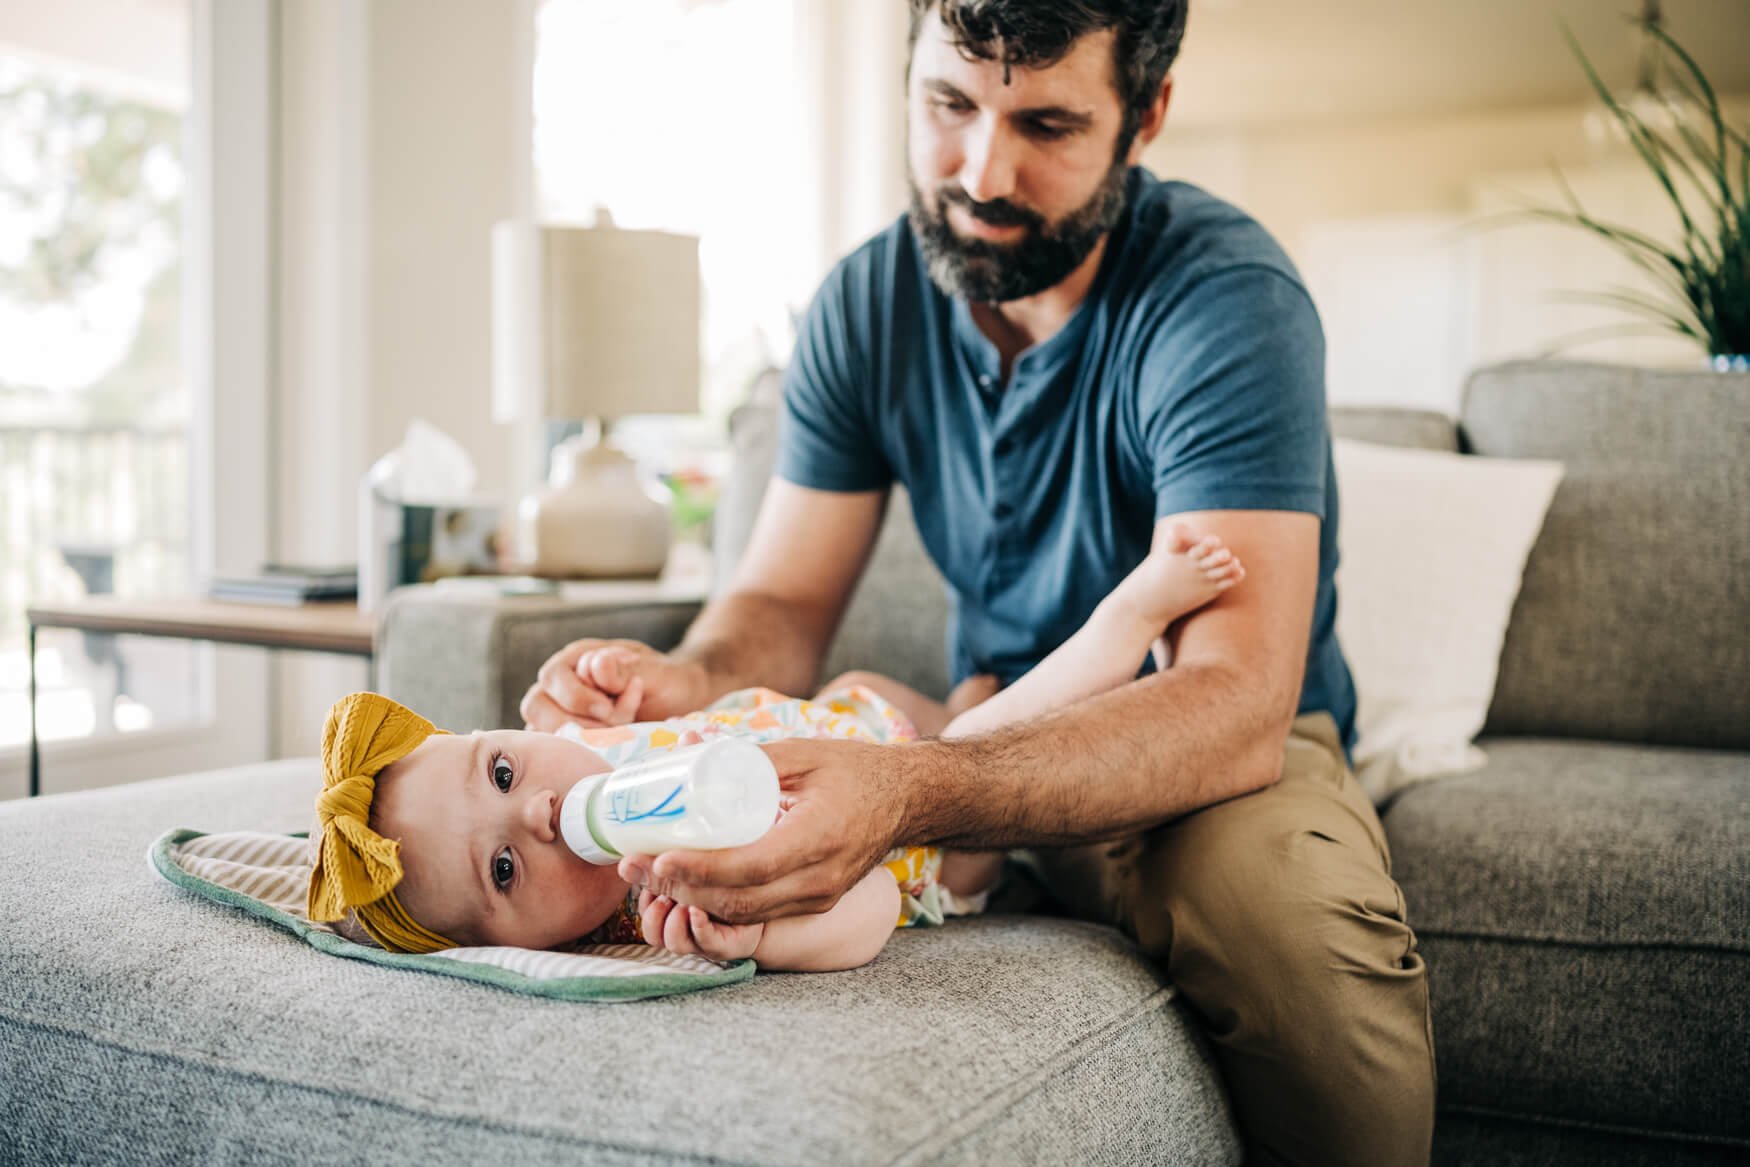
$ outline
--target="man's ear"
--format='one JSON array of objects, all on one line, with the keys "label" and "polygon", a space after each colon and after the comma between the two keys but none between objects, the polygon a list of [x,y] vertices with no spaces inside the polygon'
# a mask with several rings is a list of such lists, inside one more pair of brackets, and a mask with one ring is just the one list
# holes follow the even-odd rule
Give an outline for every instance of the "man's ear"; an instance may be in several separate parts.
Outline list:
[{"label": "man's ear", "polygon": [[1173,88],[1173,79],[1170,74],[1163,79],[1160,91],[1141,121],[1128,153],[1127,164],[1134,165],[1138,163],[1144,150],[1159,134],[1163,128]]}]

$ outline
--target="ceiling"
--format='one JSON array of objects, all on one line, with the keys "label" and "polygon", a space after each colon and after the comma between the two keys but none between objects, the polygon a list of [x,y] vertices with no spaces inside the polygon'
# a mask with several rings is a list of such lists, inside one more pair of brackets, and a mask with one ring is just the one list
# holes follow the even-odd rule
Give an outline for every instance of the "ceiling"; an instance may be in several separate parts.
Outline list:
[{"label": "ceiling", "polygon": [[[1582,103],[1591,96],[1582,72],[1561,34],[1565,20],[1607,83],[1627,88],[1635,77],[1640,35],[1626,17],[1639,10],[1639,0],[1192,0],[1185,46],[1177,66],[1172,121],[1179,128],[1211,128],[1291,121],[1456,115],[1532,106]],[[1750,93],[1750,0],[1663,0],[1665,27],[1698,61],[1720,92]]]}]

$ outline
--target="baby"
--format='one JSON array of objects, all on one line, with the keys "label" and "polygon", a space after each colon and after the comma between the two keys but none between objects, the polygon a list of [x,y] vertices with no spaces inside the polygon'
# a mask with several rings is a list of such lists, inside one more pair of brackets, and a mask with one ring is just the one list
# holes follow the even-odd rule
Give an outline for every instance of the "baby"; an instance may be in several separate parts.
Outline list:
[{"label": "baby", "polygon": [[[876,956],[893,929],[980,911],[1001,867],[1001,855],[909,847],[893,852],[825,912],[736,926],[624,882],[616,867],[591,865],[568,850],[558,831],[559,805],[577,782],[654,751],[673,749],[727,734],[767,741],[802,736],[896,742],[923,735],[964,736],[1036,716],[1131,680],[1152,646],[1161,658],[1166,627],[1241,581],[1244,568],[1220,540],[1174,523],[1164,540],[1103,600],[1080,630],[1029,673],[999,693],[987,678],[967,682],[945,706],[882,676],[857,672],[838,678],[812,701],[746,689],[685,717],[552,735],[508,729],[453,736],[387,698],[362,692],[343,699],[330,711],[323,733],[324,790],[319,796],[308,910],[312,921],[346,921],[390,951],[428,952],[455,946],[505,945],[540,949],[636,941],[723,961],[751,956],[767,970],[824,971],[857,967]],[[601,649],[577,665],[598,681],[624,668],[614,649]]]}]

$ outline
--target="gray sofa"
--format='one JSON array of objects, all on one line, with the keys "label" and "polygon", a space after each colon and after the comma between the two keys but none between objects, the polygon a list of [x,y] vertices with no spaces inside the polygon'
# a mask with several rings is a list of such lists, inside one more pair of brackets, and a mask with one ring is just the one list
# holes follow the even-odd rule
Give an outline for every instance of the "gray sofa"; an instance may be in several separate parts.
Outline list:
[{"label": "gray sofa", "polygon": [[[638,1004],[593,1006],[518,997],[480,985],[335,960],[261,923],[179,893],[145,871],[144,847],[166,827],[303,829],[317,780],[313,760],[291,761],[0,806],[0,847],[13,877],[0,886],[0,1158],[30,1162],[331,1160],[847,1163],[996,1162],[1234,1163],[1240,1156],[1220,1083],[1183,1002],[1118,932],[1066,919],[1002,913],[897,935],[871,967],[843,974],[762,977],[732,988]],[[1750,462],[1750,376],[1653,374],[1591,366],[1529,364],[1483,370],[1469,385],[1460,421],[1395,410],[1336,411],[1335,431],[1372,440],[1565,461],[1569,469],[1531,559],[1509,631],[1485,738],[1487,769],[1411,788],[1383,813],[1399,876],[1428,961],[1440,1068],[1436,1163],[1713,1163],[1750,1156]],[[451,727],[515,724],[520,690],[551,648],[577,635],[616,635],[672,644],[693,614],[689,606],[579,612],[553,600],[488,601],[413,590],[396,597],[378,630],[382,687]],[[898,499],[827,667],[876,667],[941,692],[943,594]],[[738,473],[722,509],[719,552],[733,558],[763,483],[772,417],[755,409],[737,419]]]}]

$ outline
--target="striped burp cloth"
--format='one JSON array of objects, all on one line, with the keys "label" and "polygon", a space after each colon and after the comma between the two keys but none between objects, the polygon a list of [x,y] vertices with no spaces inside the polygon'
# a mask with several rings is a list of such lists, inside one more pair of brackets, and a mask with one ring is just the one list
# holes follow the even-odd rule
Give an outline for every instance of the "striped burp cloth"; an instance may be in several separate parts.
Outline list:
[{"label": "striped burp cloth", "polygon": [[158,838],[147,852],[149,867],[171,883],[216,902],[236,907],[288,930],[321,951],[353,959],[474,980],[524,994],[575,1000],[624,1001],[676,994],[737,983],[751,978],[756,968],[750,959],[724,964],[643,945],[596,945],[561,951],[500,947],[455,948],[429,954],[393,953],[345,938],[331,925],[309,921],[305,907],[309,870],[307,836],[248,832],[207,833],[177,828]]}]

